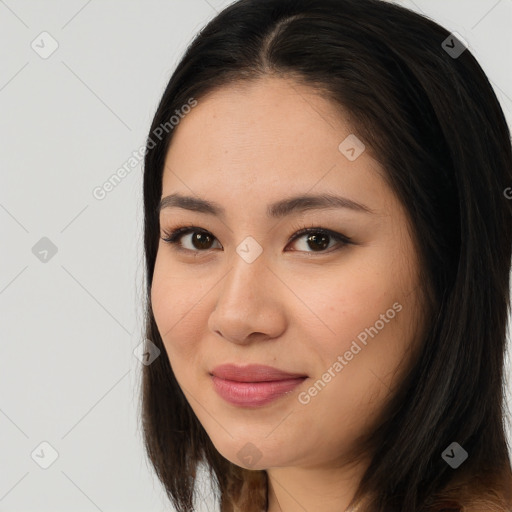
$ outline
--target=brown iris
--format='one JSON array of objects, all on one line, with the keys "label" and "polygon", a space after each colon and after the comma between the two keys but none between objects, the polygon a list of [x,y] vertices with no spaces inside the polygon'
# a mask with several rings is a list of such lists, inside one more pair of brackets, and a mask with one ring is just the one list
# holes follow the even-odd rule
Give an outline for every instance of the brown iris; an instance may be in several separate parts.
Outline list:
[{"label": "brown iris", "polygon": [[201,249],[205,250],[209,249],[211,244],[213,240],[213,238],[208,234],[207,233],[195,232],[194,234],[193,232],[192,243],[196,249]]},{"label": "brown iris", "polygon": [[315,246],[315,243],[319,248],[318,250],[322,250],[326,248],[329,244],[329,236],[325,234],[310,234],[307,238],[308,243],[312,249],[317,250],[314,246]]}]

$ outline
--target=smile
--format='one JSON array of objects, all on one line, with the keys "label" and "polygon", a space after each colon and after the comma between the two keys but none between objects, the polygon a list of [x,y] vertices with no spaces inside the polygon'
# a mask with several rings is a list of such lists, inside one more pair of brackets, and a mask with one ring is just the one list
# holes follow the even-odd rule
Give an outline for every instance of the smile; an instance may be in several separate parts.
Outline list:
[{"label": "smile", "polygon": [[252,382],[243,382],[228,380],[219,377],[211,376],[213,384],[215,390],[223,399],[232,404],[241,407],[256,407],[265,405],[292,391],[304,381],[307,377],[300,377],[274,381]]}]

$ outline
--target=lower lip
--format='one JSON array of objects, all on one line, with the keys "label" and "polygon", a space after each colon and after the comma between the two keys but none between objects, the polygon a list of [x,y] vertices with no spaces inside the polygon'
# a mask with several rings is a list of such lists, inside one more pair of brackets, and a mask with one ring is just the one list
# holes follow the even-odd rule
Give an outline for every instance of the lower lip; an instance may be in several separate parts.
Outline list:
[{"label": "lower lip", "polygon": [[212,376],[212,382],[217,393],[226,401],[234,405],[242,407],[252,407],[263,406],[292,391],[304,381],[306,377],[288,379],[284,380],[263,382],[239,382],[227,380]]}]

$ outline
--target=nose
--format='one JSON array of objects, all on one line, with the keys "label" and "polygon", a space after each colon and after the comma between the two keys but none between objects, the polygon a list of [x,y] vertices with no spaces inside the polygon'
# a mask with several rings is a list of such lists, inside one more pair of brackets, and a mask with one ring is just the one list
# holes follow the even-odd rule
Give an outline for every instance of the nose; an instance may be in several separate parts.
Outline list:
[{"label": "nose", "polygon": [[215,308],[209,316],[208,327],[212,332],[230,342],[242,345],[258,340],[264,340],[279,337],[286,328],[285,306],[281,298],[280,288],[282,284],[268,267],[266,261],[262,255],[250,264],[237,256],[234,260],[232,267],[218,287]]}]

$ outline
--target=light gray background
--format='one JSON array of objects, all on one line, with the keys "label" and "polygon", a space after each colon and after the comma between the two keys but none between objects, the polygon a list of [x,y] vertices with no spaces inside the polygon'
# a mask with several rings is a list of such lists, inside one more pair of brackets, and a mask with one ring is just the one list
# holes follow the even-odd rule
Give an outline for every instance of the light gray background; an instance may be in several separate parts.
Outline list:
[{"label": "light gray background", "polygon": [[[170,0],[164,1],[78,0],[56,1],[0,0],[0,222],[2,237],[0,276],[1,343],[0,372],[0,511],[160,511],[172,509],[145,459],[137,417],[141,364],[132,352],[142,341],[143,260],[142,253],[142,169],[140,163],[102,201],[93,197],[92,190],[101,185],[143,145],[154,111],[178,59],[199,29],[230,1],[212,0]],[[512,35],[512,0],[408,0],[400,3],[425,14],[464,37],[490,79],[512,126]],[[50,40],[41,43],[37,36],[46,30],[60,46],[45,60],[30,46],[33,41],[50,49]],[[58,248],[44,263],[31,250],[45,236]],[[30,457],[35,449],[40,461],[51,456],[50,450],[39,444],[46,440],[58,453],[58,459],[47,469],[43,469]],[[215,510],[210,497],[199,510]],[[508,358],[507,371],[512,381],[512,367]]]}]

